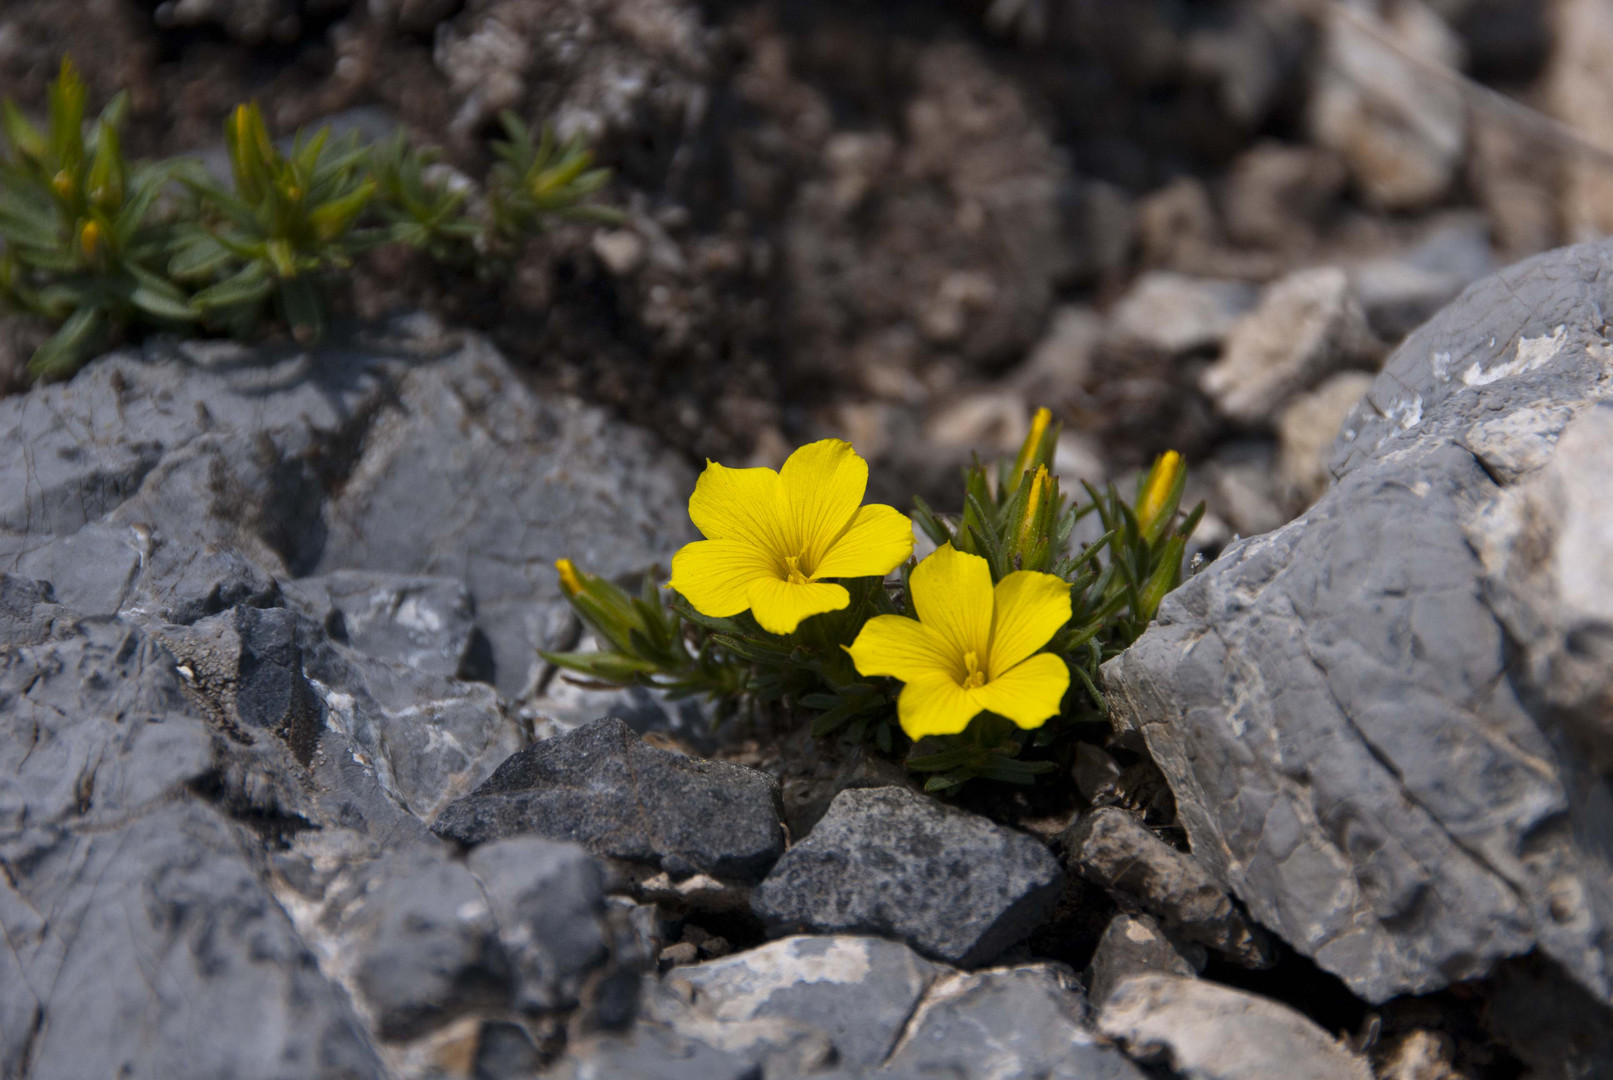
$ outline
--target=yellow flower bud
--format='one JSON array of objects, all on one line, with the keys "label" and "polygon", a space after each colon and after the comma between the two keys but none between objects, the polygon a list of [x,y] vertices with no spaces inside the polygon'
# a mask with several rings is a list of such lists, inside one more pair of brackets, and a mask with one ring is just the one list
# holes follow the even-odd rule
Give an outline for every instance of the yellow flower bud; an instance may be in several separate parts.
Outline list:
[{"label": "yellow flower bud", "polygon": [[568,598],[573,597],[582,591],[583,586],[572,561],[566,558],[556,560],[555,565],[562,590]]},{"label": "yellow flower bud", "polygon": [[1136,516],[1140,530],[1146,537],[1156,534],[1160,516],[1175,508],[1168,506],[1185,466],[1179,452],[1171,450],[1160,455],[1149,472],[1136,505]]},{"label": "yellow flower bud", "polygon": [[1015,459],[1008,481],[1008,489],[1010,493],[1015,492],[1022,481],[1024,473],[1029,469],[1046,432],[1052,421],[1052,413],[1045,407],[1039,407],[1034,414],[1029,431]]},{"label": "yellow flower bud", "polygon": [[74,177],[65,169],[55,174],[51,182],[52,188],[61,199],[66,200],[71,199],[76,187]]},{"label": "yellow flower bud", "polygon": [[100,246],[102,231],[97,223],[93,220],[84,222],[79,232],[79,243],[86,257],[93,259]]},{"label": "yellow flower bud", "polygon": [[1045,465],[1038,465],[1036,472],[1031,480],[1017,534],[1017,546],[1022,552],[1035,542],[1036,525],[1040,511],[1051,495],[1052,479]]}]

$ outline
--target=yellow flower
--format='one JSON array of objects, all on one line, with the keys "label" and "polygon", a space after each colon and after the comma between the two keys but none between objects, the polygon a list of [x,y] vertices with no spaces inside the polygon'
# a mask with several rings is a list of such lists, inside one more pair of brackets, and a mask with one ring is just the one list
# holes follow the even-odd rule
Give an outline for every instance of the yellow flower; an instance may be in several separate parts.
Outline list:
[{"label": "yellow flower", "polygon": [[948,543],[924,560],[912,573],[910,584],[917,619],[885,614],[868,621],[849,650],[857,670],[864,675],[888,675],[905,681],[897,703],[901,728],[912,738],[961,732],[981,710],[996,713],[1027,729],[1038,727],[1057,712],[1071,677],[1063,659],[1052,653],[1036,654],[1071,617],[1070,584],[1054,575],[1030,571],[1011,572],[993,587],[988,563],[981,557],[956,551]]},{"label": "yellow flower", "polygon": [[911,553],[913,538],[910,520],[887,505],[860,505],[867,485],[868,465],[845,441],[829,439],[806,445],[792,453],[779,472],[764,468],[733,469],[708,461],[688,505],[692,521],[707,539],[687,544],[673,557],[671,586],[702,614],[726,618],[750,609],[760,627],[774,634],[789,634],[808,616],[845,608],[850,601],[846,588],[822,579],[882,576],[901,564]]}]

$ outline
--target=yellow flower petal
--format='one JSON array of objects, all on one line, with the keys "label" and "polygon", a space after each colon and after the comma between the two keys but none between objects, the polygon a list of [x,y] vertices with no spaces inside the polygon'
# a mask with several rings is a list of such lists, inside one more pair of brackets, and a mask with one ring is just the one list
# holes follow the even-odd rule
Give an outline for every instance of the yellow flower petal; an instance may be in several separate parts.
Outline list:
[{"label": "yellow flower petal", "polygon": [[915,611],[920,621],[943,637],[960,659],[969,651],[984,659],[989,652],[994,597],[989,566],[984,558],[957,551],[947,543],[922,561],[912,573],[910,583]]},{"label": "yellow flower petal", "polygon": [[797,448],[785,461],[779,474],[790,526],[791,554],[803,554],[803,566],[814,574],[822,574],[818,567],[831,543],[848,526],[862,501],[867,485],[868,465],[847,442],[836,439],[826,439]]},{"label": "yellow flower petal", "polygon": [[812,565],[815,576],[822,578],[883,576],[901,564],[911,554],[914,541],[911,521],[892,507],[878,504],[859,507],[845,531],[831,543],[821,560]]},{"label": "yellow flower petal", "polygon": [[1062,699],[1069,685],[1070,675],[1067,665],[1059,656],[1049,653],[1044,653],[1032,657],[973,691],[973,699],[980,707],[1003,716],[1025,729],[1037,728],[1059,712]]},{"label": "yellow flower petal", "polygon": [[783,501],[783,493],[778,474],[767,468],[732,469],[710,461],[698,479],[689,503],[690,519],[708,539],[742,542],[767,552],[780,562],[779,577],[783,577],[782,556],[796,551],[789,543]]},{"label": "yellow flower petal", "polygon": [[887,675],[906,681],[945,676],[955,682],[962,682],[962,658],[953,655],[945,641],[936,633],[915,620],[900,615],[879,615],[867,621],[848,650],[856,668],[862,675]]},{"label": "yellow flower petal", "polygon": [[669,586],[683,596],[697,611],[712,617],[728,617],[736,615],[750,607],[749,591],[753,583],[763,579],[779,579],[767,553],[747,543],[731,540],[708,540],[689,543],[677,552],[672,559],[672,576]]},{"label": "yellow flower petal", "polygon": [[1070,585],[1053,574],[1028,571],[1018,571],[1005,576],[994,588],[995,607],[987,672],[989,679],[995,679],[1040,649],[1071,618]]},{"label": "yellow flower petal", "polygon": [[973,696],[949,676],[929,676],[906,682],[898,698],[898,719],[905,733],[914,740],[929,735],[955,734],[964,730],[972,719],[982,709]]},{"label": "yellow flower petal", "polygon": [[781,635],[792,633],[802,620],[813,615],[845,608],[849,603],[849,593],[843,586],[829,583],[792,583],[773,576],[752,580],[748,590],[748,604],[758,624],[768,632]]}]

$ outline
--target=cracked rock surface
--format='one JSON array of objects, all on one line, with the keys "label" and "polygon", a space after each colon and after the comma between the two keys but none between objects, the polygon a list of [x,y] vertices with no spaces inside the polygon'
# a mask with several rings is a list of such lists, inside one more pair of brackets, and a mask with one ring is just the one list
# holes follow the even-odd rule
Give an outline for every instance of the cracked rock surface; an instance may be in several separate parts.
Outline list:
[{"label": "cracked rock surface", "polygon": [[968,967],[990,961],[1029,934],[1050,913],[1059,895],[1061,871],[1054,857],[1035,839],[901,788],[885,787],[842,791],[806,839],[788,851],[753,895],[753,909],[775,933],[794,931],[879,933],[902,940],[935,959]]},{"label": "cracked rock surface", "polygon": [[[1586,709],[1607,669],[1592,644],[1609,614],[1594,583],[1605,573],[1605,532],[1596,557],[1587,560],[1586,524],[1600,503],[1580,479],[1606,449],[1594,441],[1613,374],[1613,352],[1604,335],[1613,247],[1595,243],[1535,257],[1479,283],[1405,341],[1346,423],[1334,456],[1335,484],[1311,510],[1286,527],[1238,543],[1164,602],[1157,624],[1104,672],[1122,732],[1141,739],[1169,779],[1194,856],[1266,927],[1373,1003],[1485,976],[1532,950],[1576,992],[1613,1005],[1613,862],[1613,805]],[[1564,643],[1580,630],[1578,653]]]}]

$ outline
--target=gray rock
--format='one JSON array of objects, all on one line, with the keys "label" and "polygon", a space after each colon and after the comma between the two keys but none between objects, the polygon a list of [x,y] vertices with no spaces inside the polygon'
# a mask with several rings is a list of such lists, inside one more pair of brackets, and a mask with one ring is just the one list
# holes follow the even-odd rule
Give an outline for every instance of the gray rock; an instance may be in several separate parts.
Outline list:
[{"label": "gray rock", "polygon": [[569,1052],[544,1075],[559,1080],[615,1080],[630,1077],[640,1080],[763,1080],[762,1067],[742,1056],[715,1048],[703,1042],[681,1037],[660,1025],[640,1024],[629,1035],[600,1038],[567,1048]]},{"label": "gray rock", "polygon": [[137,629],[116,620],[75,622],[55,641],[0,648],[0,835],[37,834],[79,823],[105,828],[166,798],[210,772],[215,766],[214,735],[185,698],[172,656]]},{"label": "gray rock", "polygon": [[1294,512],[1310,506],[1326,489],[1332,479],[1329,467],[1333,445],[1345,421],[1374,381],[1374,376],[1365,372],[1349,371],[1333,375],[1312,391],[1298,395],[1287,403],[1278,415],[1276,424],[1279,443],[1277,475],[1279,494]]},{"label": "gray rock", "polygon": [[1490,246],[1490,222],[1483,213],[1455,213],[1442,218],[1415,247],[1399,255],[1375,259],[1353,266],[1348,273],[1372,331],[1386,340],[1397,341],[1437,312],[1470,284],[1494,270]]},{"label": "gray rock", "polygon": [[645,980],[636,1029],[708,1046],[752,1063],[767,1080],[820,1075],[834,1063],[837,1051],[826,1032],[787,1016],[760,1015],[745,1019],[715,1016],[695,989],[675,975],[685,969],[681,968],[665,981]]},{"label": "gray rock", "polygon": [[603,414],[571,399],[539,399],[492,349],[474,344],[448,360],[406,370],[365,434],[362,453],[338,495],[327,506],[328,531],[316,565],[319,573],[347,568],[454,577],[464,582],[474,599],[478,623],[490,641],[497,687],[508,698],[530,691],[546,668],[540,657],[545,607],[562,603],[553,561],[568,556],[588,571],[608,577],[644,572],[693,536],[684,505],[694,477],[638,431],[621,429]]},{"label": "gray rock", "polygon": [[1345,156],[1357,183],[1372,202],[1389,209],[1409,209],[1433,203],[1451,185],[1462,162],[1466,143],[1466,106],[1456,82],[1440,78],[1440,67],[1454,71],[1460,64],[1461,42],[1428,4],[1400,4],[1384,9],[1330,8],[1323,22],[1323,56],[1309,104],[1310,126],[1314,141]]},{"label": "gray rock", "polygon": [[[1604,313],[1613,303],[1613,247],[1586,244],[1523,262],[1469,288],[1458,301],[1407,339],[1346,423],[1333,462],[1335,486],[1304,516],[1274,533],[1237,544],[1165,601],[1155,625],[1104,672],[1118,726],[1142,738],[1169,780],[1196,859],[1243,902],[1250,915],[1370,1001],[1436,989],[1490,972],[1500,959],[1538,948],[1597,1000],[1611,1002],[1613,813],[1604,784],[1557,715],[1530,698],[1508,663],[1510,645],[1495,612],[1506,608],[1470,542],[1477,515],[1500,493],[1496,478],[1468,449],[1476,426],[1488,433],[1476,443],[1520,477],[1545,452],[1558,421],[1605,397],[1612,352],[1603,338]],[[1535,415],[1505,431],[1511,417],[1527,410]]]},{"label": "gray rock", "polygon": [[[1590,407],[1565,423],[1567,410],[1530,410],[1526,423],[1564,423],[1559,434],[1550,430],[1508,431],[1509,440],[1522,443],[1524,460],[1533,459],[1542,443],[1550,457],[1543,467],[1500,492],[1473,521],[1468,534],[1487,571],[1491,603],[1523,652],[1517,670],[1526,691],[1548,708],[1597,772],[1613,776],[1613,566],[1606,558],[1609,537],[1613,535],[1613,506],[1607,498],[1605,483],[1613,468],[1613,402]],[[1478,443],[1491,458],[1504,457],[1495,445],[1497,423],[1470,433],[1469,444]]]},{"label": "gray rock", "polygon": [[1133,1056],[1143,1060],[1162,1059],[1186,1080],[1372,1080],[1373,1072],[1366,1060],[1340,1044],[1304,1015],[1278,1002],[1206,981],[1171,975],[1138,975],[1122,983],[1105,1002],[1097,1018],[1097,1027],[1104,1035],[1122,1042]]},{"label": "gray rock", "polygon": [[1137,817],[1119,808],[1098,808],[1082,816],[1061,838],[1069,867],[1086,879],[1118,893],[1163,920],[1177,935],[1220,952],[1244,966],[1261,967],[1271,963],[1271,950],[1263,932],[1247,923],[1215,878],[1191,857],[1158,839]]},{"label": "gray rock", "polygon": [[354,983],[374,1016],[380,1038],[397,1042],[420,1036],[477,1007],[503,1007],[511,998],[511,972],[499,940],[499,928],[486,896],[466,866],[430,845],[382,857],[358,873],[358,897],[342,914],[337,934],[350,952]]},{"label": "gray rock", "polygon": [[1374,365],[1383,349],[1368,326],[1362,308],[1352,292],[1348,276],[1336,267],[1298,271],[1270,286],[1257,309],[1237,322],[1230,332],[1221,358],[1203,373],[1199,384],[1224,415],[1244,423],[1267,422],[1294,395],[1310,388],[1341,369]]},{"label": "gray rock", "polygon": [[324,703],[327,728],[349,737],[386,790],[423,821],[428,821],[455,799],[465,796],[488,778],[495,768],[525,742],[519,723],[505,710],[493,688],[483,683],[458,681],[376,659],[312,635],[304,636],[306,670]]},{"label": "gray rock", "polygon": [[927,956],[966,967],[987,962],[1029,934],[1052,910],[1059,896],[1061,876],[1056,859],[1034,838],[898,787],[841,791],[810,835],[787,851],[753,895],[752,907],[774,936],[798,931],[877,934],[903,941]]},{"label": "gray rock", "polygon": [[840,1065],[857,1072],[885,1062],[920,998],[945,969],[926,961],[901,944],[879,938],[832,936],[787,938],[730,957],[678,969],[668,980],[690,986],[695,1001],[715,1020],[729,1024],[763,1018],[784,1018],[824,1033],[834,1045]]},{"label": "gray rock", "polygon": [[784,850],[777,783],[763,773],[727,763],[693,759],[646,745],[620,720],[606,717],[567,734],[537,743],[506,760],[478,790],[446,807],[433,827],[441,835],[469,845],[526,833],[558,840],[574,840],[597,854],[658,866],[679,877],[700,872],[723,878],[759,880]]},{"label": "gray rock", "polygon": [[1143,275],[1112,312],[1106,337],[1113,345],[1153,349],[1170,356],[1221,346],[1240,318],[1255,307],[1260,291],[1248,282],[1193,277],[1166,271],[1156,271]]},{"label": "gray rock", "polygon": [[459,579],[348,570],[289,582],[284,588],[287,598],[313,619],[326,627],[334,639],[368,656],[426,674],[447,677],[469,677],[479,674],[474,650],[479,640],[471,595]]},{"label": "gray rock", "polygon": [[61,624],[77,622],[72,615],[57,604],[53,586],[47,581],[39,581],[8,574],[0,574],[0,647],[36,645],[73,630]]},{"label": "gray rock", "polygon": [[[471,648],[469,674],[495,678],[506,697],[524,692],[543,669],[535,654],[545,611],[560,603],[551,562],[566,555],[607,576],[638,572],[669,558],[689,530],[683,505],[693,478],[636,431],[625,430],[571,398],[537,399],[489,346],[475,339],[457,345],[417,334],[392,340],[335,342],[313,353],[154,341],[143,356],[121,352],[93,363],[73,380],[0,402],[0,571],[51,581],[59,599],[86,614],[121,614],[187,625],[240,604],[278,606],[280,581],[318,571],[322,580],[298,595],[343,582],[329,573],[342,570],[451,578],[467,588],[492,660]],[[385,625],[369,617],[361,637],[392,660],[421,626],[403,626],[401,605]],[[440,651],[466,632],[460,610],[431,646]],[[454,609],[434,597],[439,614]]]},{"label": "gray rock", "polygon": [[1104,931],[1085,974],[1088,1000],[1096,1007],[1101,1007],[1120,983],[1135,975],[1158,973],[1192,977],[1202,970],[1205,958],[1202,948],[1180,947],[1150,916],[1121,914],[1115,916]]},{"label": "gray rock", "polygon": [[304,765],[309,762],[320,731],[324,726],[321,703],[303,670],[303,653],[297,639],[297,615],[286,609],[263,610],[238,606],[219,618],[228,619],[239,645],[233,682],[235,714],[244,725],[278,735]]},{"label": "gray rock", "polygon": [[1210,489],[1209,504],[1240,535],[1260,534],[1283,524],[1291,517],[1286,511],[1278,488],[1275,447],[1268,440],[1248,439],[1225,444],[1217,448],[1213,457],[1202,465],[1202,474]]},{"label": "gray rock", "polygon": [[340,1080],[382,1080],[389,1077],[344,994],[321,976],[316,959],[256,876],[252,851],[260,845],[203,805],[182,799],[157,806],[115,827],[60,833],[55,842],[19,853],[10,831],[0,829],[0,853],[10,873],[0,876],[0,922],[9,945],[0,958],[0,1074],[42,1080],[121,1076],[178,1080],[278,1080],[287,1076]]},{"label": "gray rock", "polygon": [[1055,1080],[1141,1080],[1144,1074],[1114,1047],[1102,1041],[1085,1023],[1085,1003],[1057,968],[1047,964],[950,975],[936,982],[915,1011],[901,1041],[888,1060],[888,1071],[899,1076],[957,1077],[961,1080],[1015,1080],[1032,1076]]},{"label": "gray rock", "polygon": [[611,954],[602,872],[598,863],[579,846],[529,837],[518,837],[482,845],[469,854],[466,864],[481,886],[497,924],[499,937],[517,979],[516,1005],[531,1012],[555,1010],[576,1005],[584,978],[605,965]]}]

